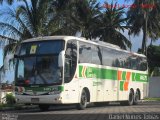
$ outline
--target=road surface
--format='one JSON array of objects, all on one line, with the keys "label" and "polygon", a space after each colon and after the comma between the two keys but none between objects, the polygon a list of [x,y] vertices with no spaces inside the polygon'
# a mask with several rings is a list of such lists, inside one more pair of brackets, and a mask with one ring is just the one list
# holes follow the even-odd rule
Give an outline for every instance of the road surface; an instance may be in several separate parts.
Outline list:
[{"label": "road surface", "polygon": [[4,111],[0,111],[0,120],[120,120],[127,119],[140,120],[138,119],[147,120],[159,120],[160,118],[160,102],[143,102],[138,105],[130,106],[121,106],[118,104],[112,104],[104,106],[91,106],[89,107],[85,110],[77,110],[74,105],[68,106],[53,106],[47,111],[43,112],[38,109],[38,108],[26,110],[20,110]]}]

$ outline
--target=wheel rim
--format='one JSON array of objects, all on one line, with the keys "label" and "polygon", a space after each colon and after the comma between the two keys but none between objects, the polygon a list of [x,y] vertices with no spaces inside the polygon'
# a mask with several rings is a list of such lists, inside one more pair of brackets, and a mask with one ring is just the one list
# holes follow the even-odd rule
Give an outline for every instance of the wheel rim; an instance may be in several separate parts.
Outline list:
[{"label": "wheel rim", "polygon": [[82,105],[86,105],[87,101],[86,93],[84,92],[83,91],[81,99],[81,103]]},{"label": "wheel rim", "polygon": [[133,96],[132,91],[129,96],[129,102],[132,102],[133,100]]},{"label": "wheel rim", "polygon": [[139,96],[138,92],[136,92],[135,101],[138,102],[139,100]]}]

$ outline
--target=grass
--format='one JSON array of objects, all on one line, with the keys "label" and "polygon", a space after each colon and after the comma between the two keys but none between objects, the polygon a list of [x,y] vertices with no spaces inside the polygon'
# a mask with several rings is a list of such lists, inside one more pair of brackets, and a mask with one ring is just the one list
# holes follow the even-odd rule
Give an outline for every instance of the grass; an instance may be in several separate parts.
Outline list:
[{"label": "grass", "polygon": [[2,108],[12,107],[13,109],[14,105],[4,104],[0,104],[0,110],[4,109]]},{"label": "grass", "polygon": [[35,105],[31,105],[17,104],[10,105],[8,104],[0,104],[0,110],[3,110],[7,108],[8,109],[20,110],[24,109],[28,109],[37,108],[37,106]]},{"label": "grass", "polygon": [[143,100],[154,101],[160,101],[160,100],[159,96],[158,98],[146,98]]},{"label": "grass", "polygon": [[11,105],[7,104],[0,104],[0,110],[2,110],[6,108],[11,108],[18,109],[22,109],[22,106],[24,105],[15,104]]}]

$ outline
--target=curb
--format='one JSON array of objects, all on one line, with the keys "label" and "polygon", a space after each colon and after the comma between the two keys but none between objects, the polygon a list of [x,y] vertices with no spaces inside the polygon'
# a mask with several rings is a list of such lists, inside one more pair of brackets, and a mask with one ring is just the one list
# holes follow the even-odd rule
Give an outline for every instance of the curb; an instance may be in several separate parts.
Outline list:
[{"label": "curb", "polygon": [[144,103],[148,103],[146,102],[155,103],[160,103],[160,101],[154,100],[142,100],[139,102]]},{"label": "curb", "polygon": [[8,107],[4,107],[0,109],[0,111],[9,111],[12,110],[10,111],[15,110],[22,110],[35,109],[39,107],[35,105],[32,106],[20,106]]}]

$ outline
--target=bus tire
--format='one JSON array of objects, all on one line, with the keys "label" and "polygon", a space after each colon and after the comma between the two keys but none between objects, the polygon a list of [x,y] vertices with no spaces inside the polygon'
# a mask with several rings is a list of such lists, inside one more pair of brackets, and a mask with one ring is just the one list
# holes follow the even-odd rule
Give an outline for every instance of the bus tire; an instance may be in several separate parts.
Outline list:
[{"label": "bus tire", "polygon": [[48,110],[50,106],[49,105],[41,104],[40,103],[39,107],[41,111],[47,111]]},{"label": "bus tire", "polygon": [[84,110],[87,106],[87,93],[83,88],[83,90],[81,94],[80,103],[77,104],[77,109],[80,110]]},{"label": "bus tire", "polygon": [[140,99],[140,95],[139,91],[136,91],[135,96],[134,94],[134,99],[133,104],[136,105],[138,104]]},{"label": "bus tire", "polygon": [[133,105],[134,99],[134,94],[133,90],[130,90],[129,97],[127,101],[123,101],[119,103],[122,105],[129,106]]}]

